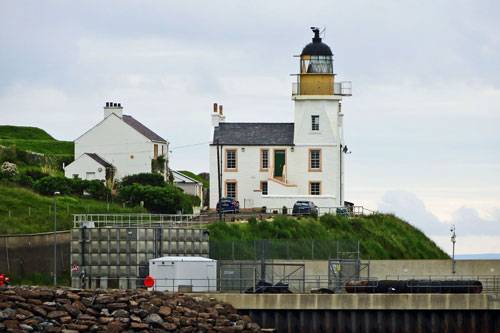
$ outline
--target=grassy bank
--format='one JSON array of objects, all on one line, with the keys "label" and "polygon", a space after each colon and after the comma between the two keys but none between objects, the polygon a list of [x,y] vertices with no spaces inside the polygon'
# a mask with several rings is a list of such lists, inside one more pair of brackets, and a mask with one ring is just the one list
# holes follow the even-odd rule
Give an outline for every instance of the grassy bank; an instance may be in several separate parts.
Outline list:
[{"label": "grassy bank", "polygon": [[[11,183],[4,182],[0,184],[0,234],[15,234],[36,233],[53,231],[54,211],[54,198],[39,195],[30,190],[15,185]],[[98,214],[129,213],[148,212],[140,207],[128,208],[124,208],[120,205],[82,198],[76,198],[67,196],[57,197],[57,218],[58,230],[67,230],[71,228],[73,224],[73,218],[72,214],[82,214],[87,213]]]},{"label": "grassy bank", "polygon": [[248,255],[253,256],[253,240],[272,239],[270,251],[294,253],[294,257],[301,258],[310,258],[311,246],[315,247],[310,240],[315,240],[316,248],[315,257],[325,259],[335,254],[336,241],[352,250],[352,240],[359,240],[361,257],[365,259],[448,259],[448,255],[418,229],[393,215],[378,214],[359,218],[346,218],[338,216],[326,215],[317,220],[310,218],[293,219],[282,216],[277,217],[272,221],[256,221],[252,218],[249,223],[228,223],[220,222],[209,226],[211,241],[219,242],[221,250],[225,246],[227,251],[231,250],[233,239],[240,252],[250,247]]},{"label": "grassy bank", "polygon": [[46,154],[46,155],[65,156],[70,156],[74,155],[74,143],[70,141],[59,141],[55,139],[41,128],[32,127],[1,125],[0,128],[0,145],[8,147],[17,146],[19,149],[29,151]]}]

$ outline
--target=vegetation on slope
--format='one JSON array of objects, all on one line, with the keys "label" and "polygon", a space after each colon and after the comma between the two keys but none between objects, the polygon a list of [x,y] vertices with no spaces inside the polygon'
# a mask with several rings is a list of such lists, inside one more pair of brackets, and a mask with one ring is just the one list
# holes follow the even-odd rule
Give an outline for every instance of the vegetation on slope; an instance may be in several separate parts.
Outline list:
[{"label": "vegetation on slope", "polygon": [[195,173],[188,171],[185,170],[181,171],[177,171],[193,179],[202,183],[203,183],[203,188],[206,189],[204,188],[208,189],[209,187],[209,181],[203,178],[198,175],[194,174]]},{"label": "vegetation on slope", "polygon": [[30,151],[48,155],[61,156],[74,156],[74,143],[70,141],[60,141],[56,140],[46,132],[40,128],[2,125],[0,128],[0,145],[11,147],[15,146],[22,150]]},{"label": "vegetation on slope", "polygon": [[[393,215],[377,214],[357,218],[347,218],[339,216],[329,215],[322,216],[319,220],[312,218],[303,218],[297,219],[280,216],[271,221],[262,221],[258,222],[253,218],[249,219],[249,223],[228,223],[220,222],[209,226],[211,241],[224,243],[229,240],[239,240],[234,244],[252,240],[290,240],[289,244],[281,241],[281,247],[289,247],[285,250],[291,252],[290,245],[298,246],[292,251],[311,251],[305,246],[309,244],[303,240],[314,240],[317,245],[315,259],[325,259],[332,256],[331,244],[335,244],[334,240],[359,240],[362,259],[446,259],[450,257],[419,230]],[[278,246],[279,242],[273,242],[274,246]],[[308,258],[308,252],[303,257]],[[250,244],[246,242],[246,248]]]},{"label": "vegetation on slope", "polygon": [[[47,197],[39,195],[26,188],[19,187],[11,183],[0,183],[0,234],[21,234],[45,232],[53,231],[54,215],[53,216],[54,201],[53,197]],[[72,214],[79,214],[90,213],[94,214],[131,213],[148,212],[143,208],[139,207],[127,208],[123,208],[118,204],[109,204],[109,210],[106,202],[82,198],[77,198],[66,196],[57,197],[57,230],[68,230],[73,226],[72,222],[73,218]]]}]

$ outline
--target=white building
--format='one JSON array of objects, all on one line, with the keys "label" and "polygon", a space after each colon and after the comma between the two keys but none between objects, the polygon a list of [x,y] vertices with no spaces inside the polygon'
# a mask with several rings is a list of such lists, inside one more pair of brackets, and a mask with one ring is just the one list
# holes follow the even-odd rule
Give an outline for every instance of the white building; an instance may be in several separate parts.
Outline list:
[{"label": "white building", "polygon": [[123,114],[122,104],[107,102],[104,108],[104,119],[75,140],[75,161],[65,167],[65,176],[69,178],[77,177],[83,179],[93,179],[106,180],[106,171],[112,166],[116,169],[114,178],[118,179],[127,175],[152,172],[152,161],[160,156],[168,159],[168,142],[131,116]]},{"label": "white building", "polygon": [[220,196],[237,198],[241,208],[265,207],[270,208],[292,207],[297,200],[306,200],[314,202],[318,207],[338,207],[344,205],[343,190],[343,153],[347,151],[343,139],[343,115],[341,107],[342,97],[351,95],[351,82],[335,82],[331,49],[320,40],[319,29],[314,29],[315,36],[312,42],[305,46],[300,56],[300,67],[297,82],[293,84],[292,99],[295,103],[295,115],[293,123],[234,123],[226,122],[221,107],[218,111],[215,103],[212,124],[213,140],[210,145],[210,208],[215,209],[219,196],[219,174],[222,192]]},{"label": "white building", "polygon": [[187,194],[194,195],[199,197],[201,201],[201,205],[203,205],[203,183],[196,180],[181,173],[177,171],[172,170],[173,178],[174,178],[173,182],[175,186],[180,188]]}]

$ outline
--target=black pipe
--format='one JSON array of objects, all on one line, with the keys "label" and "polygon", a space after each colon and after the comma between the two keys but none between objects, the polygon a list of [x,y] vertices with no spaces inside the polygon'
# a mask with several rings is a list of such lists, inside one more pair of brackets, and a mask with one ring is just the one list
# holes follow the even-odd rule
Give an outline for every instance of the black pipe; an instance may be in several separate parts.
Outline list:
[{"label": "black pipe", "polygon": [[437,293],[441,294],[456,293],[469,293],[477,294],[482,292],[483,287],[481,282],[477,280],[364,280],[360,281],[347,281],[345,285],[345,290],[349,293]]}]

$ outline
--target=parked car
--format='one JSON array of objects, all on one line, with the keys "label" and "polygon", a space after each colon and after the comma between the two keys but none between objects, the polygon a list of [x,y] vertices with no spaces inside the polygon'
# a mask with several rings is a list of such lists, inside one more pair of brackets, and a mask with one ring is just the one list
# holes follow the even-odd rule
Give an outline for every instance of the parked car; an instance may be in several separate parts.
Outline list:
[{"label": "parked car", "polygon": [[233,198],[229,197],[222,197],[220,203],[218,201],[216,208],[217,212],[221,211],[223,212],[227,211],[235,213],[239,213],[239,209],[240,205],[238,201]]},{"label": "parked car", "polygon": [[313,202],[309,201],[298,201],[294,204],[292,214],[295,215],[309,215],[313,212],[318,213],[318,208]]}]

